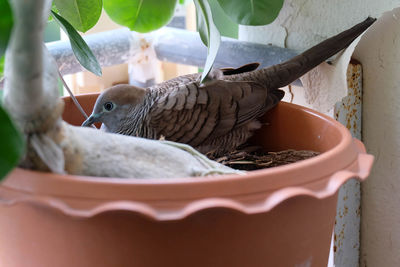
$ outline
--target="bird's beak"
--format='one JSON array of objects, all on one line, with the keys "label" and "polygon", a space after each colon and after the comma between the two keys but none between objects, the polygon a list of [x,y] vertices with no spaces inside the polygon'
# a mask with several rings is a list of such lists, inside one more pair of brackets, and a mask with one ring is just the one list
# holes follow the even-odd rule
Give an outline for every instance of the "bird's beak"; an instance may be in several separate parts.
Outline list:
[{"label": "bird's beak", "polygon": [[89,127],[90,126],[94,123],[98,121],[97,116],[96,116],[93,114],[91,115],[83,122],[81,126],[85,127]]}]

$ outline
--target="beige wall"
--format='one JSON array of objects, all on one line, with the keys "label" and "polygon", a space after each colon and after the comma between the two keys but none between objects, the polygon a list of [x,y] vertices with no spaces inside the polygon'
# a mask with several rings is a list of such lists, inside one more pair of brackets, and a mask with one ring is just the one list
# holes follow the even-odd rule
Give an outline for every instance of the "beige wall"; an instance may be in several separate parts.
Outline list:
[{"label": "beige wall", "polygon": [[[376,161],[371,176],[362,184],[361,261],[361,266],[376,267],[400,267],[400,10],[395,15],[388,14],[384,25],[376,26],[369,31],[356,49],[355,56],[363,64],[363,88],[364,92],[363,109],[363,140],[369,152],[375,155]],[[240,27],[239,39],[273,44],[294,49],[303,50],[363,20],[368,16],[379,17],[384,12],[400,6],[400,1],[386,0],[353,0],[349,1],[339,0],[286,0],[283,8],[277,20],[269,26],[261,27]],[[302,102],[301,97],[298,97],[297,103]],[[349,266],[347,265],[336,265],[336,267]]]}]

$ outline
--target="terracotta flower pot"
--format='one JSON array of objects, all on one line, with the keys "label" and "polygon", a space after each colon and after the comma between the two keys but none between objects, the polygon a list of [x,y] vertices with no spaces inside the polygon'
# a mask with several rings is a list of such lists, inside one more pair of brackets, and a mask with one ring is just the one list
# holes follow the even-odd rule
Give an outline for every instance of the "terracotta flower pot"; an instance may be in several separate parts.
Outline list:
[{"label": "terracotta flower pot", "polygon": [[[253,141],[271,150],[293,149],[309,149],[324,152],[317,157],[284,166],[250,172],[245,176],[232,175],[216,177],[143,180],[72,176],[15,169],[0,186],[0,256],[1,264],[8,267],[21,266],[59,267],[68,266],[81,267],[122,266],[148,267],[157,266],[202,266],[254,267],[261,266],[326,266],[335,216],[338,188],[350,178],[365,179],[370,172],[373,156],[365,154],[364,144],[352,137],[345,127],[330,118],[308,109],[292,104],[282,103],[264,118],[268,124],[257,133]],[[84,120],[67,97],[64,119],[78,125]],[[78,97],[85,109],[89,112],[97,95],[83,95]]]}]

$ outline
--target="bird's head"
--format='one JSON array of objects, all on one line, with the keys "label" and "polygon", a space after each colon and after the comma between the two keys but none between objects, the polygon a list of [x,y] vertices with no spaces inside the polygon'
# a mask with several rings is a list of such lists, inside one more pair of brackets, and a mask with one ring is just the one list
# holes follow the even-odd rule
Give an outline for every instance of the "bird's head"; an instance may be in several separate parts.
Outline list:
[{"label": "bird's head", "polygon": [[110,88],[100,94],[95,103],[92,114],[83,122],[82,126],[90,126],[94,123],[101,122],[105,125],[107,129],[111,130],[115,128],[122,119],[127,116],[129,111],[136,105],[142,102],[146,93],[146,89],[141,88],[129,85],[124,84],[122,85],[117,85]]}]

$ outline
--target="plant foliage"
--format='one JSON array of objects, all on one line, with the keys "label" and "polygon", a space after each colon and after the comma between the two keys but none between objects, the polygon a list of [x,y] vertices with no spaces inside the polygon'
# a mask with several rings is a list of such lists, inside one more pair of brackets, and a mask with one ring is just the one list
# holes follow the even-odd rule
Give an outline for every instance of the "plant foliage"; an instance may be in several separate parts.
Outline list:
[{"label": "plant foliage", "polygon": [[0,152],[0,179],[4,178],[9,171],[17,164],[20,158],[23,153],[25,145],[22,137],[20,133],[13,124],[9,116],[4,109],[0,105],[0,144],[1,147]]},{"label": "plant foliage", "polygon": [[8,41],[10,37],[12,27],[13,23],[13,18],[11,8],[7,0],[0,0],[0,56],[4,54],[7,47]]},{"label": "plant foliage", "polygon": [[53,15],[54,20],[58,22],[60,26],[68,36],[71,44],[71,46],[75,56],[82,66],[96,75],[101,76],[102,74],[101,68],[96,58],[92,52],[89,47],[80,35],[74,28],[70,23],[61,16],[53,11],[51,11],[52,17]]},{"label": "plant foliage", "polygon": [[[54,0],[53,13],[58,14],[60,18],[56,19],[67,33],[71,41],[71,45],[78,60],[84,67],[95,74],[100,75],[101,71],[96,59],[93,54],[76,31],[85,32],[95,25],[99,18],[102,6],[113,21],[129,28],[134,31],[145,33],[155,30],[167,24],[171,20],[178,0],[172,0],[73,0],[69,1],[59,0]],[[227,16],[236,23],[246,25],[264,25],[272,22],[278,15],[283,4],[283,0],[253,0],[249,1],[239,0],[193,0],[196,7],[197,26],[201,39],[208,49],[208,54],[201,80],[201,82],[205,81],[214,63],[221,41],[220,33],[214,22],[213,15],[213,10],[219,5]],[[179,4],[184,4],[185,0],[179,0]]]},{"label": "plant foliage", "polygon": [[69,1],[61,0],[53,0],[53,7],[55,6],[58,13],[66,20],[77,30],[81,32],[85,32],[92,28],[96,24],[100,17],[103,5],[102,0],[67,0]]},{"label": "plant foliage", "polygon": [[129,27],[131,30],[144,33],[155,30],[167,24],[173,16],[177,0],[104,0],[104,8],[105,10],[112,20],[121,25]]},{"label": "plant foliage", "polygon": [[206,45],[208,49],[208,53],[207,58],[201,78],[201,82],[205,81],[209,72],[211,71],[214,62],[220,45],[221,39],[220,33],[214,23],[212,16],[212,12],[208,0],[194,0],[196,8],[197,29],[200,35],[202,42]]},{"label": "plant foliage", "polygon": [[[5,56],[3,55],[1,56],[0,57],[0,81],[3,79],[4,67]],[[1,96],[0,94],[0,98],[1,100]]]},{"label": "plant foliage", "polygon": [[[0,105],[0,179],[4,178],[9,171],[17,164],[24,150],[24,142],[20,133],[13,124],[11,119],[4,109]],[[13,24],[13,18],[10,6],[7,0],[0,0],[0,64],[1,72],[3,71],[4,59],[4,54],[8,44]]]},{"label": "plant foliage", "polygon": [[239,24],[246,25],[265,25],[270,23],[274,21],[278,15],[283,5],[284,0],[252,0],[248,1],[238,0],[217,0],[220,5],[226,14],[235,22]]}]

